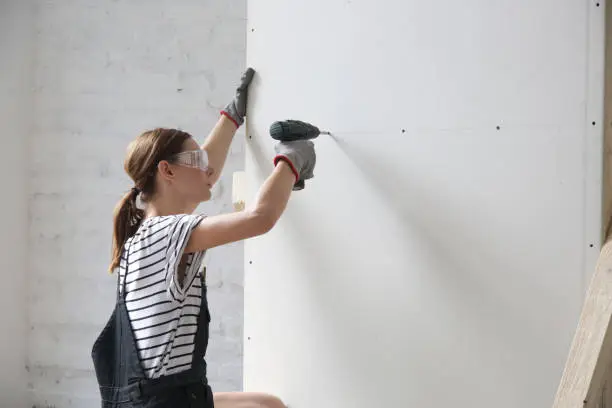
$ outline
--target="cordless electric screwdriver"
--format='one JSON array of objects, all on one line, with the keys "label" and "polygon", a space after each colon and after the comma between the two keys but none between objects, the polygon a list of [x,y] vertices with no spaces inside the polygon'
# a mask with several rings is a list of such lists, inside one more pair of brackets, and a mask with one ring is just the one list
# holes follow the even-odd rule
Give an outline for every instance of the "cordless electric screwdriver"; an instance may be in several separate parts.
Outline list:
[{"label": "cordless electric screwdriver", "polygon": [[[331,133],[327,131],[322,131],[317,127],[311,124],[302,121],[294,120],[286,120],[282,121],[275,121],[270,127],[270,134],[272,138],[279,141],[286,142],[301,140],[308,140],[316,138],[321,134],[326,134],[331,135]],[[304,180],[299,180],[294,187],[295,190],[300,190],[304,188],[305,184]]]},{"label": "cordless electric screwdriver", "polygon": [[288,141],[305,140],[313,139],[317,137],[321,134],[326,134],[331,135],[331,133],[326,131],[322,131],[317,127],[311,124],[302,121],[294,120],[286,120],[282,121],[275,121],[270,127],[270,134],[273,139],[286,142]]}]

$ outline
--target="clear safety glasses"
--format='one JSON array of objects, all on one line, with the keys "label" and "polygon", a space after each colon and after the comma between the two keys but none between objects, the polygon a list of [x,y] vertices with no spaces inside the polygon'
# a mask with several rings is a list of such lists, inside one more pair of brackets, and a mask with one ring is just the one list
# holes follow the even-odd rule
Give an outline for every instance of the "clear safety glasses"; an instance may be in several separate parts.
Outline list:
[{"label": "clear safety glasses", "polygon": [[200,149],[198,150],[186,151],[178,153],[171,157],[171,162],[188,167],[195,168],[205,171],[208,169],[208,156],[205,150]]}]

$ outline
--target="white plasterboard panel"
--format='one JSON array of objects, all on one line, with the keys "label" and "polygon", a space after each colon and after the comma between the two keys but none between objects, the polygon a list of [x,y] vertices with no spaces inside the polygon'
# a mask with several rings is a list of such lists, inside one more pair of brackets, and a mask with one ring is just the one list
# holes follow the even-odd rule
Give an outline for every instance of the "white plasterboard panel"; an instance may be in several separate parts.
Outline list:
[{"label": "white plasterboard panel", "polygon": [[552,401],[577,319],[592,252],[589,244],[599,245],[600,213],[588,210],[600,207],[600,143],[588,139],[591,120],[602,120],[589,63],[597,31],[590,26],[595,4],[574,1],[452,2],[385,1],[380,3],[352,1],[250,1],[248,7],[248,63],[258,71],[250,96],[247,167],[251,197],[271,169],[273,146],[267,129],[274,120],[293,118],[309,121],[336,134],[335,140],[323,135],[317,142],[318,161],[315,176],[303,191],[295,193],[282,219],[272,232],[245,244],[245,389],[278,393],[291,407],[456,406],[540,407]]}]

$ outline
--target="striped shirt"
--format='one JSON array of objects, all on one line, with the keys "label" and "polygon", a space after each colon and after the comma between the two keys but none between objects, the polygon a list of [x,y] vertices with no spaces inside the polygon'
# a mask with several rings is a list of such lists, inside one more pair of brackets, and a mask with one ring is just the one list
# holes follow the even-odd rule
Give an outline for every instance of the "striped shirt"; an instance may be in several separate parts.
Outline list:
[{"label": "striped shirt", "polygon": [[[182,255],[192,231],[204,217],[200,215],[173,215],[148,218],[144,220],[135,235],[126,241],[119,267],[119,278],[121,286],[125,280],[125,300],[141,363],[147,377],[154,378],[175,373],[189,369],[191,365],[200,306],[202,299],[201,266],[205,251]],[[185,268],[179,268],[182,258],[185,263]]]}]

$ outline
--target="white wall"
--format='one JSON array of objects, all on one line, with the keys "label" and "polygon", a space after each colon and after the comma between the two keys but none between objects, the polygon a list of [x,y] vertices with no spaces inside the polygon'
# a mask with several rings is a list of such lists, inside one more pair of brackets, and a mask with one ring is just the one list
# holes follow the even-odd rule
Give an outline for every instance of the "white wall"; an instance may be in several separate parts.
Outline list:
[{"label": "white wall", "polygon": [[247,63],[259,71],[251,95],[246,167],[253,193],[271,169],[272,143],[267,130],[273,120],[292,118],[306,120],[336,133],[335,139],[323,135],[317,142],[318,161],[314,180],[292,198],[286,214],[272,232],[245,245],[245,389],[276,392],[293,408],[321,407],[453,407],[542,408],[552,403],[578,316],[585,283],[598,252],[600,227],[603,7],[597,2],[535,0],[503,1],[425,1],[251,0],[248,5]]},{"label": "white wall", "polygon": [[[29,266],[30,283],[27,297],[29,304],[28,379],[30,406],[95,407],[99,402],[90,356],[93,341],[105,323],[114,304],[115,278],[106,273],[110,252],[112,211],[117,201],[131,186],[122,166],[127,143],[143,130],[157,126],[174,126],[184,128],[202,141],[217,120],[219,109],[233,97],[235,87],[245,66],[245,0],[171,2],[162,0],[144,2],[100,0],[42,1],[36,2],[35,120],[28,159],[30,191]],[[236,245],[210,252],[208,256],[210,297],[213,319],[209,357],[210,379],[216,390],[237,390],[242,386],[242,246]],[[202,207],[207,214],[231,210],[231,172],[243,167],[243,133],[239,133],[214,201]]]},{"label": "white wall", "polygon": [[2,198],[0,202],[0,211],[2,215],[2,228],[0,232],[0,308],[0,326],[5,333],[0,344],[0,407],[25,407],[26,373],[25,363],[26,359],[27,304],[25,295],[27,277],[26,262],[27,230],[27,185],[28,181],[26,149],[32,121],[31,109],[32,101],[31,83],[33,47],[33,25],[30,1],[11,2],[0,0],[0,49],[2,53],[0,60],[0,122],[2,126],[0,133],[0,149],[2,156],[0,163],[0,173],[2,180]]}]

